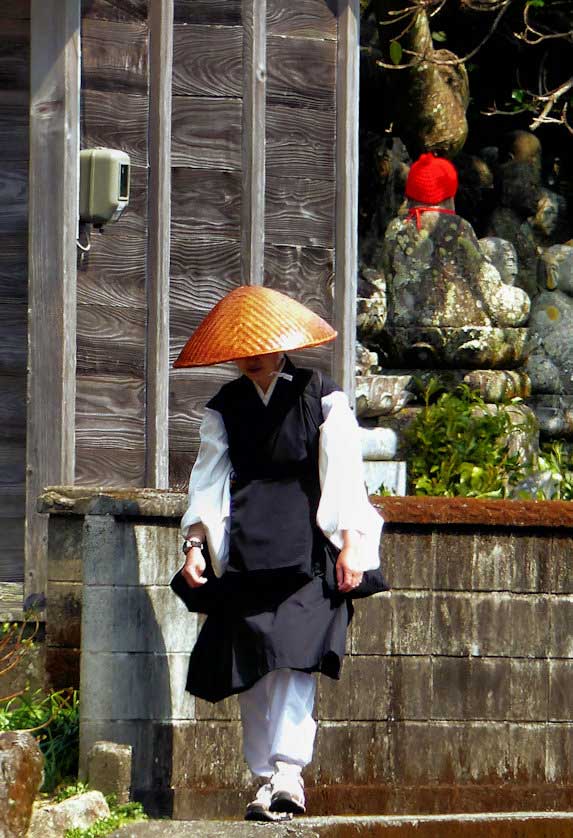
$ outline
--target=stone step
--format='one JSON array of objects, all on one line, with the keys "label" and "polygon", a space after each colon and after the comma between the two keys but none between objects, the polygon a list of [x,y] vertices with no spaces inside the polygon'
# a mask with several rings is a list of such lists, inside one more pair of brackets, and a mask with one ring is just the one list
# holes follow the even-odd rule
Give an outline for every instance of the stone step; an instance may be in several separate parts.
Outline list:
[{"label": "stone step", "polygon": [[573,812],[519,812],[454,815],[403,816],[397,817],[364,816],[299,818],[283,825],[250,823],[242,821],[148,821],[124,827],[112,834],[111,838],[252,838],[258,836],[266,838],[355,838],[455,838],[570,838],[573,833]]}]

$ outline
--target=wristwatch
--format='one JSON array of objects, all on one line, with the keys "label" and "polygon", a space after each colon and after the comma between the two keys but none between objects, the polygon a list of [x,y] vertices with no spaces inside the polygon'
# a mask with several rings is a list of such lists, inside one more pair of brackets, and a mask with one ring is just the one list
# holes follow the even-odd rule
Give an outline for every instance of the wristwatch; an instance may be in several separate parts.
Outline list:
[{"label": "wristwatch", "polygon": [[186,555],[192,548],[196,547],[202,550],[205,544],[199,538],[195,537],[190,537],[192,538],[185,539],[182,546],[182,550]]}]

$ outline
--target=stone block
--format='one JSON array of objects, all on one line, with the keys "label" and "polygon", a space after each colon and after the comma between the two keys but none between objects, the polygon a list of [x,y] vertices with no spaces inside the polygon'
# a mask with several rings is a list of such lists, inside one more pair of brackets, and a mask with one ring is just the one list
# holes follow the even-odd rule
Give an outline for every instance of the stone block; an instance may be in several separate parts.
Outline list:
[{"label": "stone block", "polygon": [[546,780],[551,783],[568,784],[573,783],[573,723],[568,723],[546,724]]},{"label": "stone block", "polygon": [[472,598],[472,604],[473,616],[472,620],[473,628],[472,655],[477,656],[510,656],[512,652],[512,630],[511,626],[512,608],[512,598],[509,593],[491,593],[475,594]]},{"label": "stone block", "polygon": [[361,418],[384,416],[399,413],[407,404],[416,398],[412,391],[413,385],[411,374],[395,373],[384,375],[368,375],[356,377],[356,415]]},{"label": "stone block", "polygon": [[361,427],[359,430],[362,455],[363,460],[368,461],[387,461],[392,460],[396,457],[397,443],[397,439],[394,431],[382,427],[370,428]]},{"label": "stone block", "polygon": [[26,732],[0,732],[0,776],[3,780],[0,784],[0,835],[6,838],[19,838],[26,836],[32,813],[33,802],[42,782],[44,760],[38,744],[32,735]]},{"label": "stone block", "polygon": [[150,653],[179,652],[190,653],[196,638],[197,615],[189,613],[183,604],[167,586],[105,586],[86,585],[84,590],[82,647],[84,651],[97,652],[146,652]]},{"label": "stone block", "polygon": [[432,717],[436,719],[471,720],[505,720],[510,702],[510,661],[505,659],[461,658],[434,658],[432,666],[433,699]]},{"label": "stone block", "polygon": [[549,663],[549,708],[548,719],[551,721],[567,721],[571,720],[571,697],[573,694],[573,661],[565,660],[551,660]]},{"label": "stone block", "polygon": [[573,622],[573,596],[557,596],[551,598],[549,603],[550,615],[550,637],[549,656],[557,658],[573,658],[573,636],[571,629]]},{"label": "stone block", "polygon": [[459,592],[437,592],[433,596],[432,639],[432,650],[435,655],[469,655],[472,647],[473,631],[473,616],[471,594]]},{"label": "stone block", "polygon": [[512,780],[527,785],[544,782],[546,777],[546,724],[525,724],[521,723],[509,725],[509,774]]},{"label": "stone block", "polygon": [[393,595],[388,592],[375,595],[356,602],[353,622],[352,641],[352,654],[390,654],[392,649],[392,613],[391,600]]},{"label": "stone block", "polygon": [[451,527],[439,529],[434,533],[434,590],[459,590],[466,591],[471,589],[472,573],[475,548],[475,535],[467,533],[466,529]]},{"label": "stone block", "polygon": [[392,650],[394,654],[411,655],[423,655],[430,654],[432,650],[431,637],[432,607],[432,594],[428,592],[394,592],[391,597],[392,617]]},{"label": "stone block", "polygon": [[[153,787],[157,775],[156,766],[160,763],[165,769],[163,781],[169,783],[171,775],[170,763],[173,751],[172,746],[173,735],[172,731],[175,726],[183,723],[165,724],[148,720],[126,721],[107,720],[99,721],[88,720],[82,717],[80,723],[80,779],[87,780],[88,774],[88,755],[97,741],[107,741],[132,748],[132,764],[131,787],[133,791]],[[158,736],[157,729],[164,729],[169,731],[169,735]]]},{"label": "stone block", "polygon": [[432,585],[434,570],[434,557],[432,547],[432,534],[428,532],[427,528],[402,528],[398,525],[391,524],[387,526],[383,531],[381,543],[381,563],[389,585],[393,589],[429,589]]},{"label": "stone block", "polygon": [[110,809],[102,793],[95,789],[84,794],[74,796],[58,803],[51,804],[47,803],[41,804],[35,808],[27,838],[60,838],[70,829],[87,830],[99,821],[104,819],[110,815]]},{"label": "stone block", "polygon": [[363,470],[364,480],[368,494],[379,494],[384,489],[396,495],[406,495],[407,477],[407,465],[405,461],[394,461],[368,460],[363,462]]},{"label": "stone block", "polygon": [[516,540],[512,569],[511,590],[518,592],[548,592],[551,587],[550,575],[551,561],[551,539],[545,537],[520,535]]},{"label": "stone block", "polygon": [[320,674],[317,679],[316,717],[322,720],[348,720],[352,718],[351,701],[352,692],[355,687],[354,666],[356,659],[352,656],[347,656],[343,663],[340,681],[336,681]]},{"label": "stone block", "polygon": [[505,722],[476,722],[466,726],[463,761],[462,780],[470,783],[489,784],[498,784],[507,778],[509,757],[509,736],[508,727]]},{"label": "stone block", "polygon": [[390,712],[390,686],[389,682],[392,675],[392,659],[386,656],[354,656],[352,662],[351,680],[345,692],[345,696],[349,709],[348,719],[362,721],[387,719]]},{"label": "stone block", "polygon": [[353,764],[351,756],[352,740],[352,725],[345,722],[329,722],[325,721],[319,723],[315,745],[315,753],[312,763],[304,773],[309,785],[325,785],[353,783]]},{"label": "stone block", "polygon": [[471,586],[473,590],[500,591],[510,591],[511,584],[512,568],[514,562],[515,540],[507,530],[503,535],[496,533],[491,534],[482,532],[476,536],[472,567]]},{"label": "stone block", "polygon": [[139,520],[117,519],[110,516],[87,515],[84,520],[84,582],[88,585],[168,585],[175,572],[182,565],[181,538],[177,520],[162,525],[155,519],[148,522]]},{"label": "stone block", "polygon": [[393,757],[391,747],[391,737],[386,724],[373,722],[369,723],[353,722],[350,726],[350,752],[349,756],[352,762],[352,785],[363,785],[368,786],[385,785],[393,782]]},{"label": "stone block", "polygon": [[573,594],[573,563],[571,560],[571,554],[572,540],[570,531],[558,531],[553,534],[551,541],[551,573],[550,578],[551,592],[556,593],[569,594]]},{"label": "stone block", "polygon": [[199,788],[207,790],[214,788],[240,788],[247,785],[251,782],[250,772],[242,756],[242,734],[240,722],[206,721],[175,725],[172,730],[172,757],[170,761],[172,766],[171,785],[177,788]]},{"label": "stone block", "polygon": [[432,692],[432,680],[431,657],[413,657],[394,657],[390,659],[391,665],[389,680],[388,718],[398,720],[423,720],[431,718]]},{"label": "stone block", "polygon": [[188,665],[188,655],[178,654],[144,654],[83,652],[81,663],[81,712],[83,717],[92,721],[101,720],[188,719],[194,716],[194,698],[184,691]]},{"label": "stone block", "polygon": [[511,603],[511,635],[512,639],[511,650],[512,655],[518,657],[546,657],[550,647],[550,618],[549,603],[546,597],[531,595],[515,595]]},{"label": "stone block", "polygon": [[471,660],[467,658],[455,658],[440,657],[432,659],[432,697],[431,718],[443,720],[457,720],[471,718],[469,714],[469,699],[471,684]]},{"label": "stone block", "polygon": [[48,557],[47,572],[49,581],[72,582],[82,582],[82,576],[83,519],[79,517],[65,516],[50,516],[48,524]]},{"label": "stone block", "polygon": [[195,701],[195,718],[198,720],[212,720],[231,721],[240,719],[240,708],[237,696],[231,696],[231,697],[215,703],[196,698]]},{"label": "stone block", "polygon": [[139,572],[139,583],[146,585],[168,585],[174,574],[183,564],[183,557],[181,549],[182,539],[178,519],[160,526],[154,521],[138,523],[133,526],[133,530],[137,549]]},{"label": "stone block", "polygon": [[508,714],[508,718],[515,721],[529,722],[534,721],[542,721],[547,720],[549,692],[549,663],[545,660],[512,659],[510,663],[511,667],[510,705]]},{"label": "stone block", "polygon": [[465,724],[455,722],[396,722],[391,727],[392,749],[394,756],[394,782],[399,785],[413,785],[433,783],[455,784],[461,782],[464,776],[467,762],[470,758],[466,748]]},{"label": "stone block", "polygon": [[130,745],[121,745],[113,742],[97,741],[90,749],[87,759],[87,775],[90,788],[95,789],[106,795],[114,795],[118,804],[126,804],[130,798],[130,794],[132,770],[132,754],[133,750]]},{"label": "stone block", "polygon": [[61,646],[69,648],[80,648],[81,642],[82,582],[66,582],[50,581],[47,587],[47,641],[50,646]]},{"label": "stone block", "polygon": [[511,691],[511,661],[504,658],[475,658],[470,658],[471,669],[470,688],[468,704],[469,715],[471,719],[480,720],[494,720],[503,721],[507,719],[510,705]]}]

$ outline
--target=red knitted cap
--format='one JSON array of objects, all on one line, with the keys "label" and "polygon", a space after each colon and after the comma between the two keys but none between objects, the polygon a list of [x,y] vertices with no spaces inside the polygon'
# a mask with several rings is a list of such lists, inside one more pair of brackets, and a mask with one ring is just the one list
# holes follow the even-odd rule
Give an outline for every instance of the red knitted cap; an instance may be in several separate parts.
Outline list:
[{"label": "red knitted cap", "polygon": [[411,199],[429,204],[438,204],[455,195],[458,185],[458,177],[456,169],[450,161],[444,158],[440,158],[431,153],[424,153],[411,165],[406,184],[406,196]]}]

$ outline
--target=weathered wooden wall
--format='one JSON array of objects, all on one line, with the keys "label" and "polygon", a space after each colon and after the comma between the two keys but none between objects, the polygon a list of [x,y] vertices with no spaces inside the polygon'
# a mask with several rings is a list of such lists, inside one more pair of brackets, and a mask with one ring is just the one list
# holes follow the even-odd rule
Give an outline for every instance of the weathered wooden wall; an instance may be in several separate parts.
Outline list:
[{"label": "weathered wooden wall", "polygon": [[[219,298],[238,284],[262,282],[297,298],[331,321],[334,271],[337,21],[336,5],[326,0],[270,0],[266,3],[232,0],[216,3],[175,0],[172,149],[171,321],[171,361],[203,317]],[[232,366],[170,372],[170,486],[185,485],[198,445],[198,430],[203,406],[220,384],[235,374]],[[328,370],[331,363],[331,347],[303,355]],[[257,247],[264,267],[257,276]]]},{"label": "weathered wooden wall", "polygon": [[[172,114],[172,201],[170,301],[170,361],[175,358],[185,341],[211,307],[227,292],[240,283],[242,82],[243,74],[243,32],[240,0],[214,4],[176,0],[174,7]],[[229,376],[228,370],[219,367],[208,370],[171,371],[170,376],[170,413],[169,432],[170,454],[170,485],[182,484],[188,479],[189,465],[197,449],[197,434],[202,408],[219,384]]]},{"label": "weathered wooden wall", "polygon": [[[202,317],[226,292],[240,283],[261,282],[287,292],[332,321],[338,316],[334,304],[335,253],[339,206],[336,157],[339,134],[340,20],[355,0],[141,0],[82,0],[80,146],[107,146],[127,151],[132,163],[131,201],[120,221],[92,234],[91,250],[77,261],[77,322],[62,328],[72,344],[77,333],[75,423],[61,421],[68,430],[65,458],[78,485],[185,486],[198,446],[198,430],[204,404],[223,382],[236,373],[232,366],[173,372],[167,368]],[[41,344],[28,327],[28,192],[30,85],[30,0],[5,0],[0,5],[0,275],[0,561],[0,580],[18,585],[24,577],[24,516],[35,520],[35,498],[51,472],[42,466],[50,432],[27,440],[37,461],[26,463],[26,385],[42,379],[42,351],[52,326],[45,326]],[[44,534],[31,532],[28,551],[35,558],[28,591],[41,592]],[[302,359],[330,370],[333,362],[332,345],[302,353]],[[36,291],[42,289],[43,249],[32,245],[30,252]],[[59,266],[44,266],[61,285],[63,300],[76,311]],[[57,381],[51,391],[53,403],[74,405],[71,387],[64,392]],[[152,69],[162,67],[163,49],[172,79],[171,92]],[[33,373],[26,382],[27,340],[34,350]],[[33,324],[41,324],[40,305],[30,296]],[[39,225],[48,214],[40,201],[32,201]],[[67,234],[56,242],[59,255],[72,240]],[[41,411],[28,414],[29,428],[45,427],[34,419]],[[168,190],[171,173],[171,206],[158,192]],[[25,513],[26,466],[31,475]],[[172,124],[164,118],[172,97]],[[172,219],[159,234],[157,220]],[[73,366],[72,352],[63,353]]]},{"label": "weathered wooden wall", "polygon": [[78,275],[76,451],[76,481],[84,485],[145,485],[145,374],[148,187],[148,0],[82,0],[81,147],[106,146],[123,150],[130,155],[132,171],[130,204],[119,223],[107,225],[103,233],[93,232],[91,251],[79,262]]},{"label": "weathered wooden wall", "polygon": [[0,582],[20,583],[24,576],[24,536],[26,445],[26,361],[27,339],[28,161],[29,155],[28,130],[29,95],[30,15],[30,0],[14,0],[0,4],[0,393],[0,558]]}]

